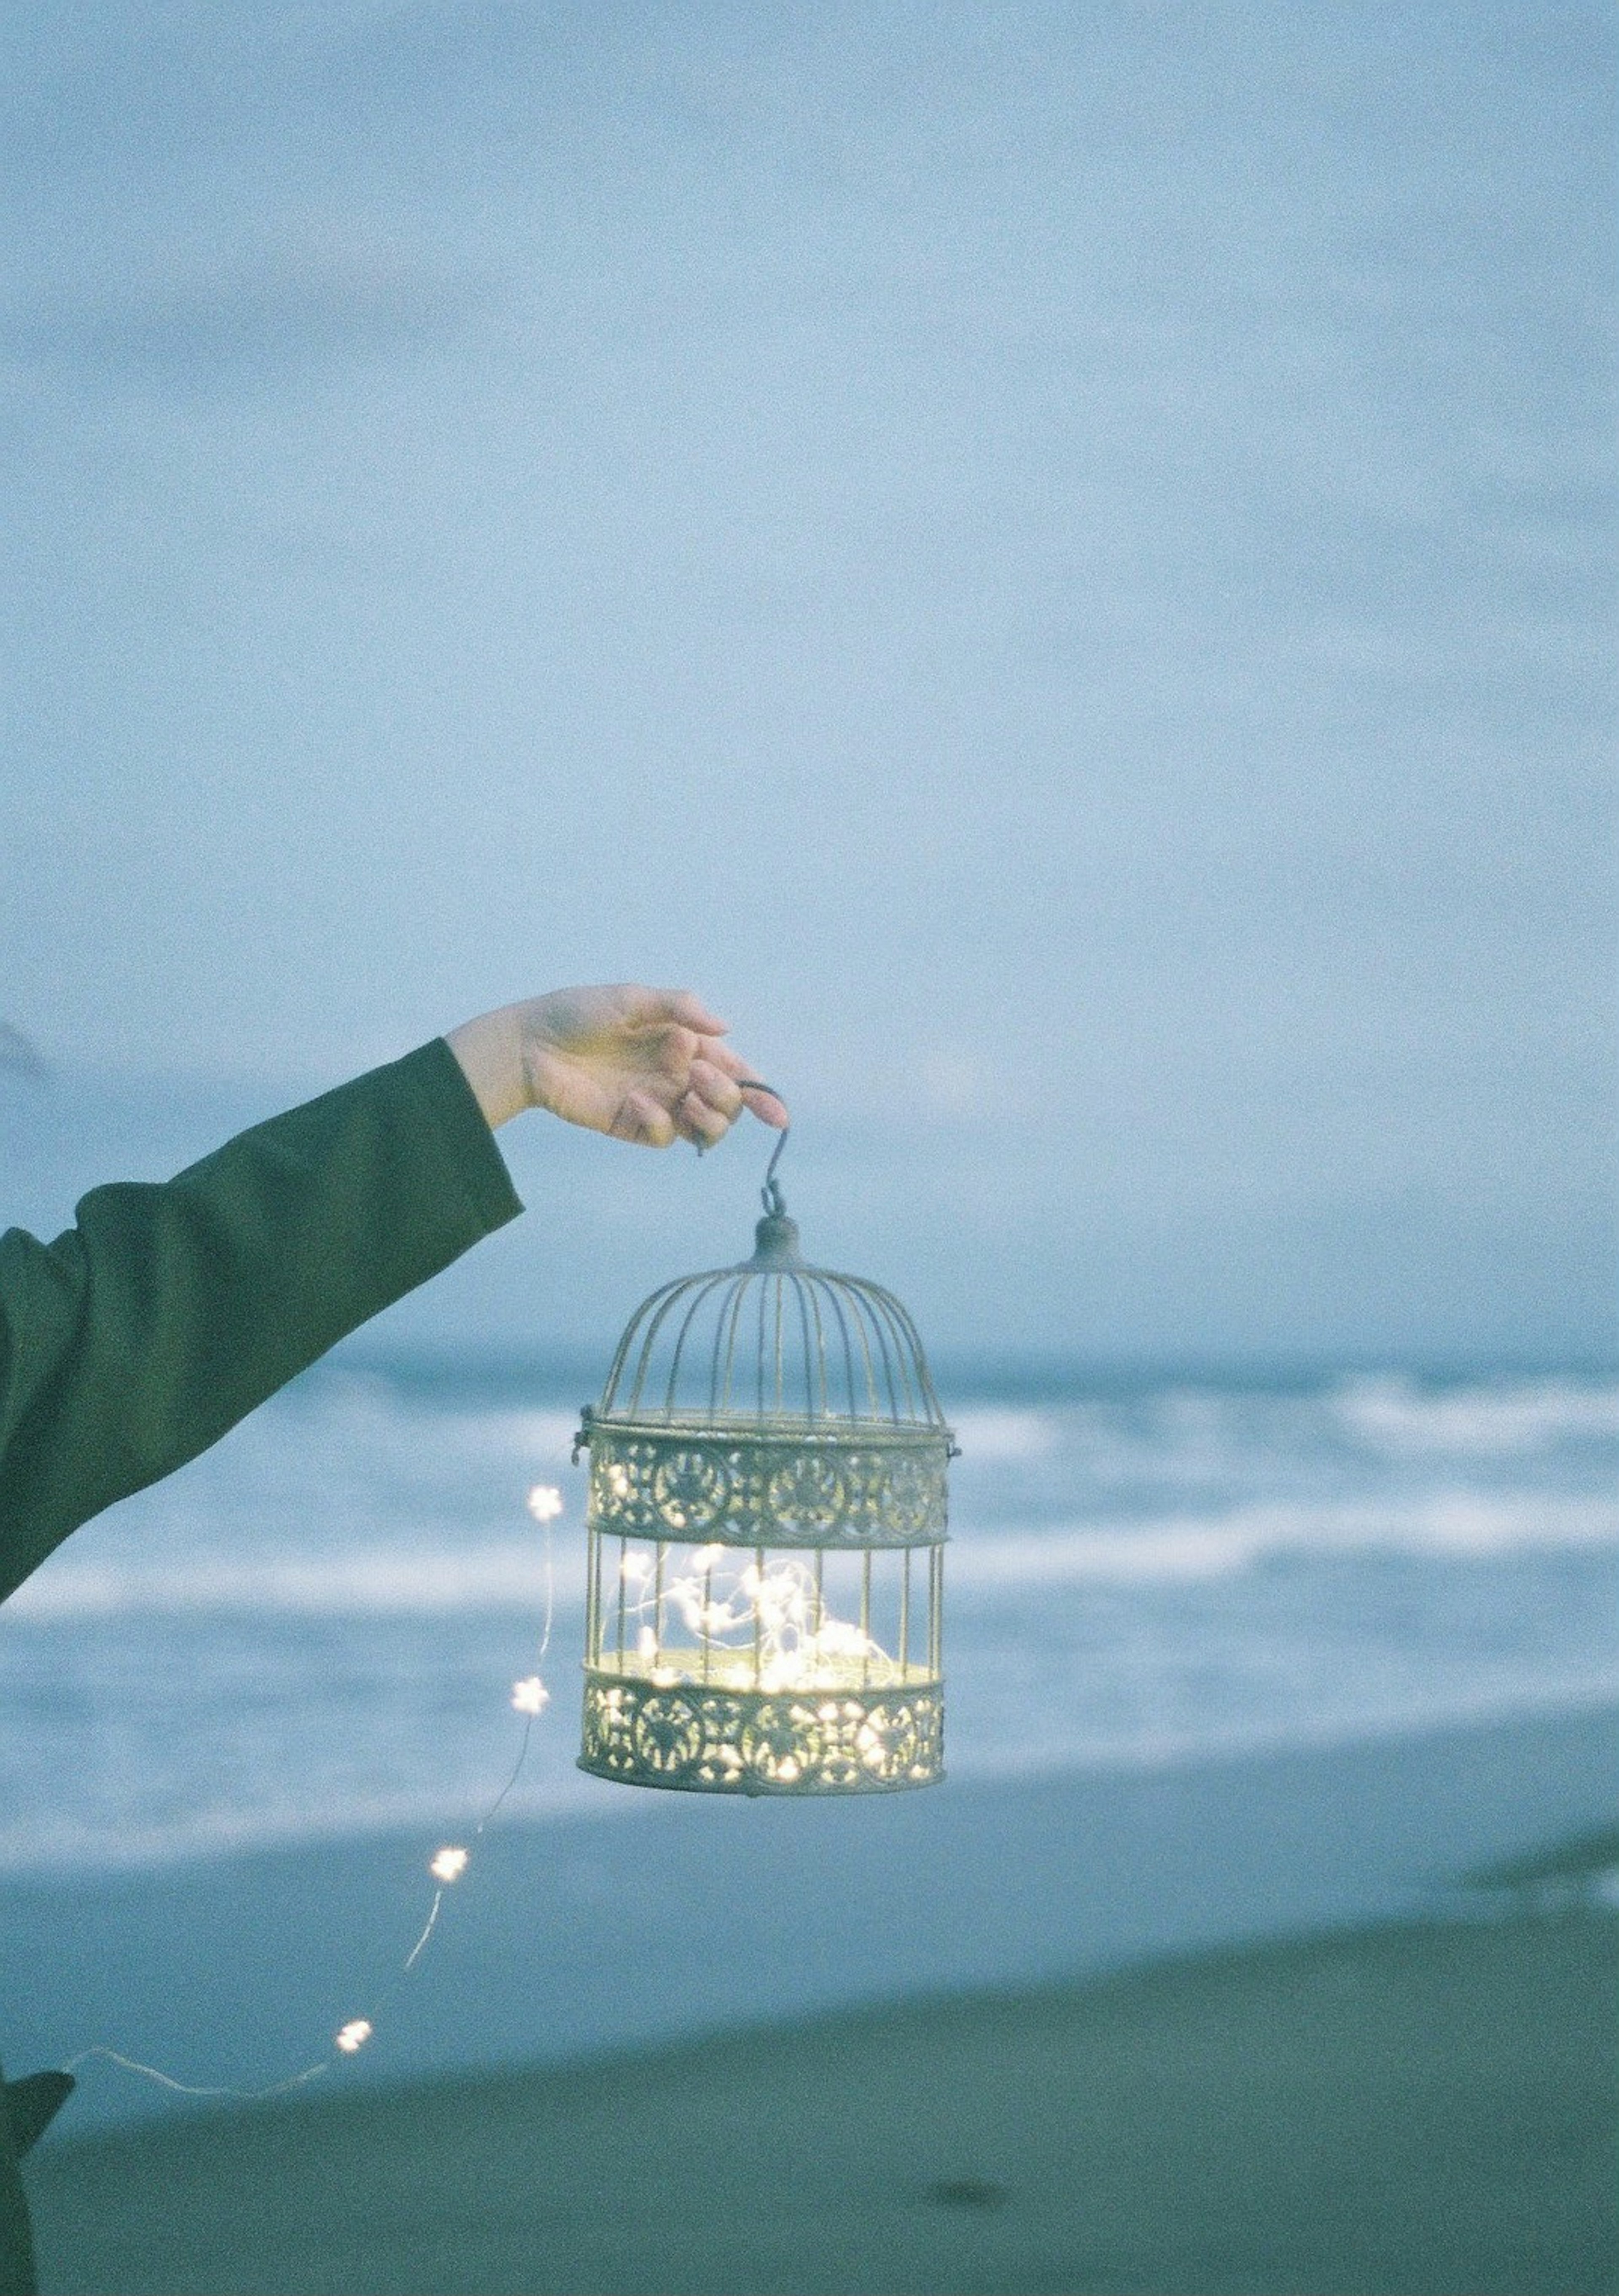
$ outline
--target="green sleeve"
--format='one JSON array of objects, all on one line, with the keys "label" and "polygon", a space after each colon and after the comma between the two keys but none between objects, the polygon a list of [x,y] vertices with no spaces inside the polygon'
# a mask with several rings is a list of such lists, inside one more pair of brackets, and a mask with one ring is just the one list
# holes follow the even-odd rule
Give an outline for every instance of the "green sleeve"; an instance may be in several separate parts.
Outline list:
[{"label": "green sleeve", "polygon": [[521,1210],[488,1127],[450,1048],[441,1040],[246,1132],[164,1185],[116,1185],[94,1190],[78,1204],[76,1226],[46,1245],[15,1229],[0,1237],[0,1598],[4,1598],[81,1522],[194,1456],[348,1332],[441,1269]]}]

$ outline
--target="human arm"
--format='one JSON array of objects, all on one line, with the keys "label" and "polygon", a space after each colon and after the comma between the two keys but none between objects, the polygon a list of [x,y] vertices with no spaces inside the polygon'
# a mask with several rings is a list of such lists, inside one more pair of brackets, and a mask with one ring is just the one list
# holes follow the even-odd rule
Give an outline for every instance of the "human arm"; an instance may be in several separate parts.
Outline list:
[{"label": "human arm", "polygon": [[47,1244],[13,1229],[0,1238],[0,1595],[8,1592],[81,1521],[190,1459],[356,1325],[434,1274],[521,1209],[489,1131],[447,1046],[440,1040],[241,1135],[163,1185],[117,1184],[94,1190],[80,1201],[75,1226]]},{"label": "human arm", "polygon": [[192,1458],[350,1331],[435,1274],[520,1210],[490,1128],[527,1104],[633,1138],[716,1137],[743,1099],[739,1061],[719,1040],[719,1025],[691,999],[684,1019],[650,1010],[651,991],[590,990],[507,1008],[245,1133],[162,1185],[117,1184],[85,1197],[74,1227],[47,1244],[13,1229],[0,1239],[0,1597],[13,1589],[79,1522]]}]

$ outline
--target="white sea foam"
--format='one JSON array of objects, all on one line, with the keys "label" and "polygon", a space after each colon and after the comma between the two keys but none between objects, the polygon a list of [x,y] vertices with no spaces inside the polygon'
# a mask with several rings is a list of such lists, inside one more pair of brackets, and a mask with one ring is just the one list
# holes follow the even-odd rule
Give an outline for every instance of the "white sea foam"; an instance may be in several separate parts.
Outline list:
[{"label": "white sea foam", "polygon": [[1060,1422],[1057,1414],[1043,1409],[977,1406],[957,1412],[953,1417],[957,1439],[962,1449],[977,1464],[1036,1458],[1048,1455],[1060,1439]]},{"label": "white sea foam", "polygon": [[[0,1874],[22,1874],[90,1867],[113,1870],[158,1866],[180,1857],[209,1857],[282,1848],[318,1849],[321,1844],[416,1831],[427,1836],[463,1824],[487,1794],[487,1780],[460,1796],[440,1785],[424,1792],[358,1794],[312,1803],[307,1796],[267,1807],[258,1803],[240,1808],[193,1808],[162,1818],[125,1816],[117,1825],[62,1808],[19,1824],[0,1826]],[[645,1805],[639,1795],[603,1795],[571,1766],[542,1780],[525,1779],[503,1808],[507,1824],[579,1814],[595,1818],[632,1816]]]},{"label": "white sea foam", "polygon": [[[546,1597],[546,1575],[543,1558],[531,1543],[514,1543],[463,1550],[402,1554],[377,1548],[334,1554],[116,1565],[61,1561],[39,1572],[11,1598],[11,1612],[19,1619],[56,1622],[129,1614],[223,1612],[261,1616],[397,1617],[539,1609]],[[557,1593],[563,1603],[583,1602],[583,1562],[576,1553],[557,1558]]]},{"label": "white sea foam", "polygon": [[1476,1562],[1539,1550],[1619,1546],[1619,1503],[1587,1499],[1498,1497],[1460,1492],[1407,1505],[1260,1505],[1239,1507],[1215,1516],[1173,1516],[1124,1525],[1075,1525],[1030,1535],[962,1536],[952,1544],[948,1575],[955,1587],[1207,1579],[1241,1573],[1274,1556],[1325,1559],[1399,1553],[1435,1561]]},{"label": "white sea foam", "polygon": [[[1492,1496],[1461,1490],[1408,1504],[1251,1505],[1213,1514],[1174,1514],[1136,1522],[1073,1524],[1036,1531],[961,1529],[952,1541],[948,1576],[958,1590],[1063,1584],[1191,1581],[1232,1576],[1282,1556],[1326,1561],[1354,1555],[1403,1554],[1436,1562],[1475,1562],[1533,1552],[1619,1546],[1619,1502],[1554,1496]],[[404,1552],[377,1547],[330,1554],[125,1562],[54,1560],[12,1597],[11,1616],[41,1624],[159,1614],[380,1619],[538,1610],[545,1599],[544,1559],[531,1541]],[[575,1608],[583,1601],[583,1561],[576,1543],[559,1539],[554,1564],[558,1601]]]},{"label": "white sea foam", "polygon": [[1484,1384],[1429,1391],[1397,1376],[1350,1380],[1336,1391],[1331,1405],[1343,1428],[1361,1443],[1395,1456],[1469,1456],[1486,1459],[1521,1456],[1560,1441],[1619,1437],[1619,1385],[1561,1379]]}]

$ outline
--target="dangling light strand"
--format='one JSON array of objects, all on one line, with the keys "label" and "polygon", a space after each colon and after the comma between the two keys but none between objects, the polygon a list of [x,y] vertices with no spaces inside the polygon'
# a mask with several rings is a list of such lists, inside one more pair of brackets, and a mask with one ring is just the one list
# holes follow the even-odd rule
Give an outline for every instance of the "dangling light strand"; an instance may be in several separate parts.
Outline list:
[{"label": "dangling light strand", "polygon": [[[554,1486],[536,1484],[527,1492],[527,1509],[544,1531],[544,1609],[536,1666],[543,1668],[550,1647],[555,1608],[554,1561],[552,1526],[564,1510],[561,1494]],[[507,1781],[473,1829],[474,1842],[481,1837],[517,1784],[527,1759],[534,1722],[550,1702],[541,1674],[537,1672],[512,1685],[511,1705],[524,1717],[524,1730],[514,1765]],[[430,1861],[429,1870],[438,1883],[424,1927],[403,1964],[402,1975],[412,1972],[435,1931],[442,1907],[445,1890],[465,1872],[470,1853],[462,1849],[445,1848]]]},{"label": "dangling light strand", "polygon": [[[527,1759],[534,1723],[551,1702],[541,1671],[549,1652],[555,1612],[554,1556],[551,1525],[564,1513],[563,1495],[552,1485],[536,1484],[527,1493],[527,1510],[544,1531],[544,1612],[536,1672],[513,1683],[509,1703],[524,1719],[523,1734],[512,1771],[472,1831],[474,1843],[484,1834],[519,1781]],[[102,2044],[90,2046],[68,2060],[60,2070],[71,2075],[86,2061],[103,2060],[179,2095],[258,2103],[283,2095],[321,2076],[342,2057],[353,2057],[372,2038],[375,2029],[371,2019],[357,2017],[346,2021],[332,2036],[332,2053],[275,2084],[254,2088],[191,2084]],[[386,1998],[391,2003],[401,1980],[413,1971],[437,1926],[446,1891],[464,1875],[471,1860],[469,1849],[448,1843],[429,1860],[428,1871],[437,1885],[427,1920]]]}]

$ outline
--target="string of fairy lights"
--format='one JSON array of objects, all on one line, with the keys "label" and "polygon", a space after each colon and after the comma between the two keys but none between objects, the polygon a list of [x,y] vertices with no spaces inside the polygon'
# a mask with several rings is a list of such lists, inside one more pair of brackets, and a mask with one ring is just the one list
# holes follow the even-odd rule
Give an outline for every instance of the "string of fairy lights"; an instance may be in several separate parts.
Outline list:
[{"label": "string of fairy lights", "polygon": [[535,1726],[552,1702],[544,1677],[554,1622],[555,1585],[552,1526],[565,1510],[561,1492],[552,1485],[536,1484],[527,1494],[527,1509],[544,1532],[544,1614],[534,1671],[512,1683],[509,1705],[523,1720],[521,1737],[510,1775],[471,1830],[467,1844],[445,1843],[427,1860],[427,1872],[435,1887],[425,1922],[382,2003],[373,2004],[373,2016],[354,2015],[338,2026],[326,2054],[299,2070],[269,2085],[255,2087],[193,2084],[102,2043],[92,2045],[67,2060],[61,2069],[70,2075],[91,2061],[104,2062],[180,2095],[242,2102],[265,2102],[300,2088],[364,2049],[377,2032],[376,2020],[394,2003],[405,1980],[416,1970],[437,1928],[447,1892],[463,1879],[471,1866],[474,1850],[520,1781],[527,1760]]}]

